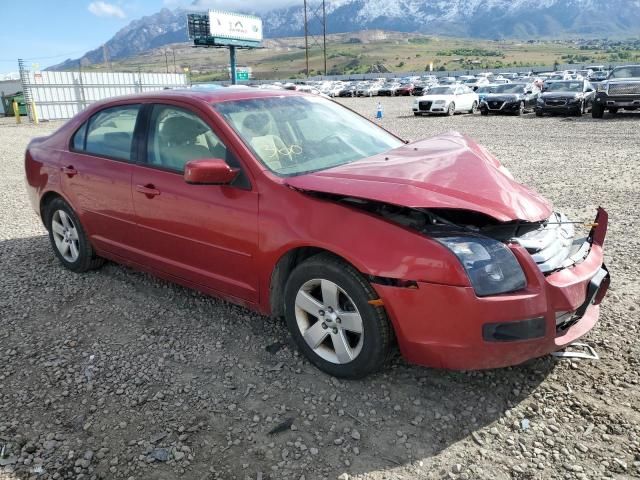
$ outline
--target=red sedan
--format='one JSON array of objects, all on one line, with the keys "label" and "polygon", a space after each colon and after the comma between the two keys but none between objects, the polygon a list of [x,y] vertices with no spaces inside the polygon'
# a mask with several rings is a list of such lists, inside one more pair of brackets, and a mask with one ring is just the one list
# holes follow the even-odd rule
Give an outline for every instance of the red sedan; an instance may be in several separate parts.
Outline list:
[{"label": "red sedan", "polygon": [[396,341],[405,359],[423,365],[456,369],[480,369],[513,365],[560,349],[593,328],[609,281],[602,250],[608,214],[600,208],[589,236],[579,240],[565,216],[555,212],[549,202],[517,182],[495,158],[467,137],[453,133],[409,144],[333,101],[296,92],[228,88],[214,91],[169,91],[120,98],[92,105],[48,137],[34,139],[27,148],[25,166],[30,201],[49,232],[52,249],[65,268],[82,273],[110,259],[274,316],[284,316],[295,342],[311,362],[332,375],[358,378],[381,368]]},{"label": "red sedan", "polygon": [[406,84],[404,84],[399,87],[397,91],[397,95],[400,96],[408,96],[412,95],[415,88],[414,84],[410,83]]}]

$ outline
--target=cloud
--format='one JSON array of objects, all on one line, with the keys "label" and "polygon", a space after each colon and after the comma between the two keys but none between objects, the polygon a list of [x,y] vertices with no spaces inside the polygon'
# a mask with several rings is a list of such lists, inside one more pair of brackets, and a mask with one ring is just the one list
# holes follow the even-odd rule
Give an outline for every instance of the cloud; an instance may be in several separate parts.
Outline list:
[{"label": "cloud", "polygon": [[89,12],[97,16],[102,17],[108,17],[125,18],[126,16],[123,10],[119,6],[115,5],[102,1],[95,1],[90,3],[88,7]]}]

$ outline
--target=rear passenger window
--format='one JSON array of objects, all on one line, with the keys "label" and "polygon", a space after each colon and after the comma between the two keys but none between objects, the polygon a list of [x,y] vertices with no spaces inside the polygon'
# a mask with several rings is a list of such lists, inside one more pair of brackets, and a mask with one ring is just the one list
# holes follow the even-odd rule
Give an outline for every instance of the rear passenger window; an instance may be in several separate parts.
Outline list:
[{"label": "rear passenger window", "polygon": [[140,105],[128,105],[124,106],[113,107],[103,110],[91,117],[86,134],[85,149],[86,153],[130,161],[132,158],[131,151],[134,131],[138,114],[140,109]]},{"label": "rear passenger window", "polygon": [[87,121],[75,132],[72,142],[72,146],[73,150],[78,151],[83,151],[84,149],[85,140],[87,127]]}]

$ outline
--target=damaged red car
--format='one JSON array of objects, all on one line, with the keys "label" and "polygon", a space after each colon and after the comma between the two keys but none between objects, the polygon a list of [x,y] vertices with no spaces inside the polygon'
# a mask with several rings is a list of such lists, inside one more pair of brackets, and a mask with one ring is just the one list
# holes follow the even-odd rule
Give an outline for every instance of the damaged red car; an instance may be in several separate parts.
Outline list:
[{"label": "damaged red car", "polygon": [[88,271],[109,259],[274,316],[283,316],[297,345],[307,358],[325,372],[341,377],[358,378],[380,369],[396,344],[408,362],[446,369],[485,369],[514,365],[562,348],[588,332],[597,321],[600,303],[607,290],[610,277],[603,263],[603,245],[607,228],[607,213],[599,208],[590,232],[582,239],[574,232],[574,224],[538,194],[519,184],[491,154],[464,135],[451,133],[410,144],[333,101],[296,92],[228,88],[208,92],[170,91],[125,97],[91,105],[48,137],[33,139],[26,152],[25,167],[30,200],[48,231],[53,251],[63,265],[74,272]]}]

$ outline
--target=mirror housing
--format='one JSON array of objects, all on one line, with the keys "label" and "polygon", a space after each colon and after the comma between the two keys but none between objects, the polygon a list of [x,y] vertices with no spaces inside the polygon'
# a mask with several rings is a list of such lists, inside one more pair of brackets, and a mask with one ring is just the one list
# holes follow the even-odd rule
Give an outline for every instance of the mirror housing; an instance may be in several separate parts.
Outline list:
[{"label": "mirror housing", "polygon": [[232,169],[224,160],[213,158],[211,159],[203,159],[191,160],[185,165],[184,178],[185,182],[190,184],[209,185],[223,185],[230,184],[236,177],[238,173],[238,169]]},{"label": "mirror housing", "polygon": [[593,92],[594,90],[594,89],[590,87],[585,90],[586,93]]}]

